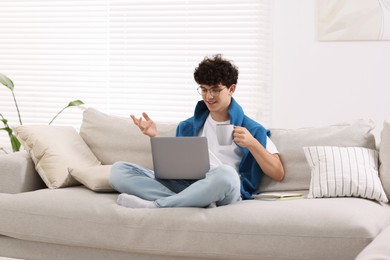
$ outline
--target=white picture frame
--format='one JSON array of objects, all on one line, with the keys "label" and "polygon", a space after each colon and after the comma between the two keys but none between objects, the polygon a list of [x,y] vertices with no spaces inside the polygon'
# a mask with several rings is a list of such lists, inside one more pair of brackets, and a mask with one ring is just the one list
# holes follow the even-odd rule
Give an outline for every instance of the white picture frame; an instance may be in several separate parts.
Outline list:
[{"label": "white picture frame", "polygon": [[320,41],[373,41],[390,40],[390,0],[317,0],[316,4],[317,26],[317,39]]}]

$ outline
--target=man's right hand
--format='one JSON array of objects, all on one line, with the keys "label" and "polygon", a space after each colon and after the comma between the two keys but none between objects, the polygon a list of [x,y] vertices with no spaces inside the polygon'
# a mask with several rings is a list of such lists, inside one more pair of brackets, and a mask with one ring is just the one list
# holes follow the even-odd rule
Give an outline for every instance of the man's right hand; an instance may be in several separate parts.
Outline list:
[{"label": "man's right hand", "polygon": [[134,115],[130,115],[135,125],[138,126],[142,133],[150,137],[154,137],[157,136],[157,129],[156,125],[149,117],[144,111],[142,114],[144,121],[141,116],[138,120]]}]

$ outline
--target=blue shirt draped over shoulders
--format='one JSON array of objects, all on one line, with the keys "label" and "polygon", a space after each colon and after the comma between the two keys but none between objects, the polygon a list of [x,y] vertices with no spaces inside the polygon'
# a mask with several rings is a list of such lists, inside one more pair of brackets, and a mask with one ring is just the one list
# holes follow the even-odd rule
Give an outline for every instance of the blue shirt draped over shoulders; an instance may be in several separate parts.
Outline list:
[{"label": "blue shirt draped over shoulders", "polygon": [[[241,192],[243,199],[252,199],[252,194],[256,192],[260,184],[261,178],[264,173],[263,172],[255,159],[248,149],[243,147],[239,146],[243,153],[243,155],[239,167],[239,173],[241,181]],[[232,98],[228,111],[230,118],[230,123],[234,125],[244,127],[266,148],[267,136],[270,136],[270,131],[263,127],[262,125],[245,115],[241,106]],[[209,114],[209,111],[204,101],[199,101],[195,107],[194,116],[180,122],[176,130],[176,136],[197,136],[202,128]]]}]

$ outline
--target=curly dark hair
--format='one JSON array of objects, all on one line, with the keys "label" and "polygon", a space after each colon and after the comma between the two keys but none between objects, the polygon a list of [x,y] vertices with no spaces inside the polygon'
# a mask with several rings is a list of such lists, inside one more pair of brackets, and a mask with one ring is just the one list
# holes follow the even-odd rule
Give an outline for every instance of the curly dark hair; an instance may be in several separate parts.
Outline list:
[{"label": "curly dark hair", "polygon": [[194,78],[196,82],[200,85],[217,85],[221,84],[229,87],[233,84],[237,84],[239,70],[231,61],[222,58],[222,54],[218,54],[211,57],[205,57],[195,70],[194,73]]}]

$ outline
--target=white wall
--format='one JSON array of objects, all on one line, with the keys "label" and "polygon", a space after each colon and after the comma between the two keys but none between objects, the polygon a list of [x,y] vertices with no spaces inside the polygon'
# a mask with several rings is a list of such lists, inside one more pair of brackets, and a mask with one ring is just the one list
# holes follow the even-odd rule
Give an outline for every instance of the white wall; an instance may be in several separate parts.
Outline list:
[{"label": "white wall", "polygon": [[272,127],[296,128],[310,126],[318,126],[347,121],[360,118],[369,118],[375,120],[378,133],[382,127],[384,118],[390,119],[390,41],[361,41],[339,42],[320,42],[316,40],[316,16],[314,0],[275,0],[274,13],[275,13],[274,22],[273,85],[274,89],[272,99],[273,106],[272,119]]}]

